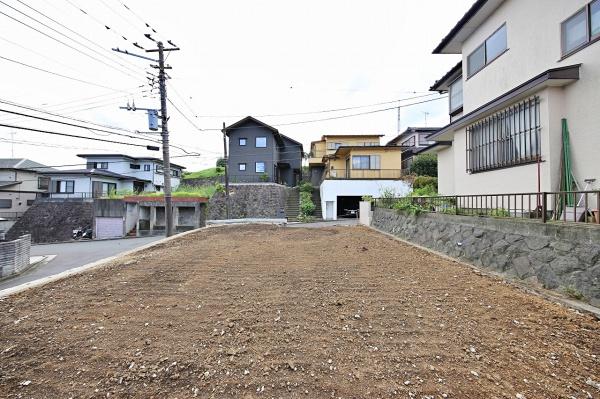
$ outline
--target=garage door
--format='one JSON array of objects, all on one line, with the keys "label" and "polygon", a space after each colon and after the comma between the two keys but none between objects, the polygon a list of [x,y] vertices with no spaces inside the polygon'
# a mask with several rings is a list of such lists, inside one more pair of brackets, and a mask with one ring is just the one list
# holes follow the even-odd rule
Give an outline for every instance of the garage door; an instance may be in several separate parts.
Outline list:
[{"label": "garage door", "polygon": [[95,237],[99,239],[106,238],[112,238],[123,237],[123,218],[95,217]]}]

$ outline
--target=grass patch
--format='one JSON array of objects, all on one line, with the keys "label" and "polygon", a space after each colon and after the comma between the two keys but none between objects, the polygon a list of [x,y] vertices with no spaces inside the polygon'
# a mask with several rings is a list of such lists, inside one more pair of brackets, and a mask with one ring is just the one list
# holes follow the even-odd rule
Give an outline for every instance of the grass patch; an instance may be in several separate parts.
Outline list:
[{"label": "grass patch", "polygon": [[224,175],[225,172],[223,167],[215,167],[193,172],[187,172],[183,174],[183,180],[188,179],[207,178],[211,178]]},{"label": "grass patch", "polygon": [[573,286],[569,286],[564,288],[564,293],[570,298],[578,300],[582,300],[584,299],[584,295],[578,290]]},{"label": "grass patch", "polygon": [[[217,185],[197,186],[199,187],[193,186],[181,185],[172,191],[172,197],[182,198],[183,197],[204,197],[211,198],[218,189]],[[114,191],[103,197],[106,199],[122,199],[126,196],[160,197],[164,196],[164,192],[147,192],[135,193],[130,190],[117,190],[119,191]]]}]

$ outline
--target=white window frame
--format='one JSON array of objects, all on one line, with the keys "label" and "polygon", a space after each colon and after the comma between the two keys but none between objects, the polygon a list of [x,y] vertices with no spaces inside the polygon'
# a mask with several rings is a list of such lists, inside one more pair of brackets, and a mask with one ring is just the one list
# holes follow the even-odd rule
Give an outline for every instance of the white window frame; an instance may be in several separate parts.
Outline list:
[{"label": "white window frame", "polygon": [[[266,166],[265,162],[255,162],[255,173],[266,173]],[[262,170],[260,171],[259,172],[258,168],[259,170],[258,165],[262,165]]]},{"label": "white window frame", "polygon": [[245,137],[240,137],[238,140],[239,147],[240,146],[247,146],[247,138]]},{"label": "white window frame", "polygon": [[246,171],[247,167],[247,164],[245,163],[238,163],[238,170],[241,171]]}]

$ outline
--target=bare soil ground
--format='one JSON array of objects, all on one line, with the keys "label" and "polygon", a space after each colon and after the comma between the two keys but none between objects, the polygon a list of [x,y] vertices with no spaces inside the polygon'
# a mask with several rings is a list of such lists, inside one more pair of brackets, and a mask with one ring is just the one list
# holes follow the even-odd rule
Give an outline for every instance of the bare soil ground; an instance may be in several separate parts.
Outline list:
[{"label": "bare soil ground", "polygon": [[123,397],[156,398],[390,398],[600,398],[600,321],[522,291],[498,279],[480,275],[464,265],[445,260],[362,227],[313,229],[254,226],[207,229],[114,263],[106,267],[7,298],[0,302],[0,396],[15,398],[78,398]]}]

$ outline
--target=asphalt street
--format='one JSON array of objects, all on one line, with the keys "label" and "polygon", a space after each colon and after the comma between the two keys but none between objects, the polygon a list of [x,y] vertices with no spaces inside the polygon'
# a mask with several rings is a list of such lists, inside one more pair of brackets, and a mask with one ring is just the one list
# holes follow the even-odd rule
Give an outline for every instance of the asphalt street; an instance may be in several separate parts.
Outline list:
[{"label": "asphalt street", "polygon": [[50,276],[93,262],[128,251],[163,238],[162,236],[151,237],[131,238],[114,240],[84,241],[42,245],[35,245],[31,247],[31,256],[35,256],[56,255],[54,259],[44,264],[38,265],[18,276],[0,282],[0,290],[2,290],[13,287],[42,278]]}]

